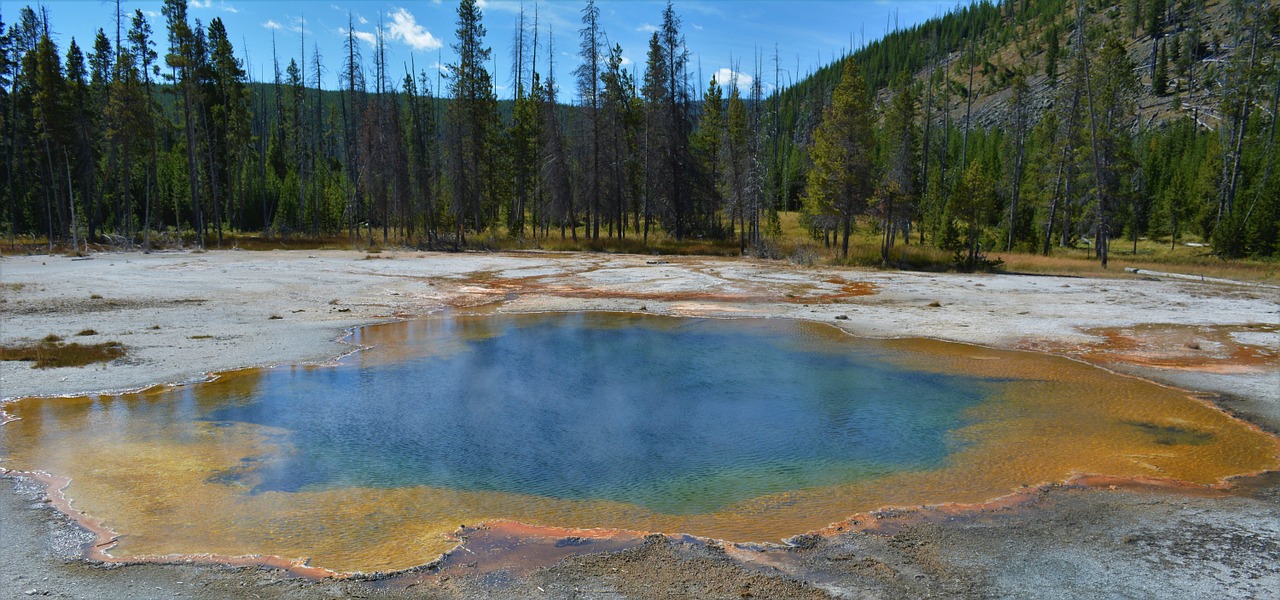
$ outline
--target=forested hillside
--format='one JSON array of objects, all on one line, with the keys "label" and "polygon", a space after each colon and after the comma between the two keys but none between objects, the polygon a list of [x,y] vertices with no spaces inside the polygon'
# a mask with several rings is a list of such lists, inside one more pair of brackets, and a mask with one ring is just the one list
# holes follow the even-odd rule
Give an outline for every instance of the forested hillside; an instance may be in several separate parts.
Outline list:
[{"label": "forested hillside", "polygon": [[[916,182],[914,216],[902,217],[901,230],[915,225],[926,240],[948,247],[966,246],[955,228],[966,220],[946,207],[961,191],[969,169],[991,196],[981,203],[976,243],[986,249],[1051,252],[1053,248],[1095,243],[1100,223],[1108,237],[1133,242],[1144,236],[1174,244],[1191,237],[1209,242],[1220,256],[1275,256],[1280,225],[1280,188],[1273,173],[1276,105],[1280,95],[1278,8],[1261,1],[1137,0],[1122,3],[1096,2],[1080,7],[1065,0],[1026,0],[998,4],[977,4],[915,27],[894,32],[853,54],[875,96],[878,119],[888,119],[897,95],[908,95],[917,130],[901,132],[920,153],[912,178]],[[784,178],[788,195],[796,202],[806,193],[803,177],[788,176],[808,169],[816,107],[826,103],[842,72],[832,63],[775,97],[787,139],[775,170]]]},{"label": "forested hillside", "polygon": [[[368,58],[349,30],[344,56],[323,63],[317,54],[274,58],[271,81],[251,82],[221,20],[191,21],[185,0],[165,0],[165,31],[153,31],[141,12],[121,16],[128,34],[54,45],[44,11],[24,6],[13,23],[0,23],[0,144],[4,148],[1,223],[9,239],[25,235],[65,246],[92,243],[149,248],[155,244],[221,245],[225,235],[344,237],[354,244],[394,243],[430,248],[461,248],[482,239],[600,239],[733,241],[742,252],[768,253],[783,231],[779,211],[800,211],[802,224],[845,257],[850,231],[875,232],[881,261],[892,264],[903,244],[933,245],[954,254],[956,268],[988,268],[990,251],[1052,252],[1086,245],[1105,266],[1110,247],[1150,238],[1173,246],[1190,239],[1207,242],[1220,257],[1280,257],[1280,175],[1274,174],[1277,103],[1280,96],[1280,8],[1263,0],[1125,0],[1121,3],[1027,0],[974,4],[909,29],[897,31],[765,98],[758,66],[750,90],[693,80],[677,4],[669,3],[636,71],[623,67],[623,48],[607,46],[594,1],[584,1],[578,32],[551,32],[531,16],[516,25],[515,100],[498,103],[482,14],[474,0],[460,2],[452,45],[458,57],[442,80],[425,70],[406,72],[389,66],[381,36]],[[571,45],[581,61],[575,70],[557,69],[556,55]],[[319,90],[323,71],[340,73],[341,90]]]}]

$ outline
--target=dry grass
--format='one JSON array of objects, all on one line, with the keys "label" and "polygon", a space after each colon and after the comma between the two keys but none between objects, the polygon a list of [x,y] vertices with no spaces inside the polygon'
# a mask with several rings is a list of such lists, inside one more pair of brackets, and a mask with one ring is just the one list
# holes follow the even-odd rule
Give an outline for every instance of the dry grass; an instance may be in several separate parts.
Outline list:
[{"label": "dry grass", "polygon": [[83,329],[75,335],[80,336],[92,336],[99,335],[97,331],[93,329]]},{"label": "dry grass", "polygon": [[597,240],[589,240],[585,232],[580,230],[576,240],[567,234],[563,240],[556,231],[550,237],[534,239],[515,239],[499,236],[485,239],[482,244],[496,250],[539,250],[573,252],[593,252],[634,254],[736,256],[740,254],[737,242],[733,240],[712,240],[690,239],[679,241],[664,234],[651,232],[647,244],[641,236],[628,231],[628,237],[623,239],[602,237]]},{"label": "dry grass", "polygon": [[107,362],[123,357],[126,353],[124,346],[115,341],[94,344],[62,343],[60,336],[50,335],[39,342],[32,344],[0,347],[0,360],[9,361],[33,361],[33,368],[77,367],[102,362]]},{"label": "dry grass", "polygon": [[[1111,266],[1104,270],[1087,248],[1053,248],[1049,257],[1023,252],[992,252],[988,257],[1004,260],[1003,271],[1112,278],[1133,277],[1124,271],[1126,267],[1280,285],[1280,261],[1273,259],[1224,260],[1214,256],[1208,246],[1171,245],[1165,240],[1143,240],[1135,247],[1129,240],[1112,240]],[[838,240],[830,247],[812,238],[800,222],[800,212],[779,212],[782,236],[768,240],[761,256],[786,260],[799,265],[839,265],[926,271],[945,271],[953,269],[952,253],[918,243],[918,234],[913,231],[913,244],[898,243],[891,251],[887,265],[879,255],[880,237],[864,218],[851,234],[849,257],[840,258]],[[557,230],[546,238],[511,238],[503,228],[468,237],[468,250],[535,250],[674,255],[740,256],[738,241],[690,239],[678,241],[657,228],[650,231],[648,242],[629,230],[625,239],[609,238],[588,241],[585,227],[578,227],[576,241],[569,231],[563,240]],[[352,239],[345,235],[312,237],[292,236],[265,236],[255,233],[226,233],[221,248],[257,251],[282,250],[365,250],[365,259],[390,258],[386,251],[398,247],[395,239],[385,245],[362,238]],[[49,250],[43,238],[20,237],[0,240],[0,254],[43,254]],[[0,291],[18,291],[22,284],[0,284]],[[194,246],[194,236],[187,234],[180,239],[186,248]],[[205,247],[217,248],[216,239],[208,239]],[[178,237],[170,232],[168,239],[176,246]],[[1194,243],[1199,240],[1188,238],[1186,242]]]},{"label": "dry grass", "polygon": [[[360,247],[361,242],[352,243],[351,239],[345,236],[322,236],[318,237],[280,236],[264,236],[260,234],[236,234],[224,236],[223,247],[254,251],[281,250],[347,250]],[[216,239],[211,243],[206,243],[206,248],[216,248]]]},{"label": "dry grass", "polygon": [[1275,284],[1280,282],[1280,262],[1261,260],[1242,260],[1228,261],[1206,254],[1203,248],[1180,247],[1170,251],[1167,246],[1161,245],[1162,251],[1144,251],[1144,244],[1140,243],[1138,254],[1133,254],[1131,245],[1121,252],[1113,252],[1106,270],[1083,249],[1055,249],[1050,256],[1016,253],[998,253],[1006,262],[1006,271],[1098,277],[1131,277],[1124,269],[1129,268],[1180,273],[1233,280]]}]

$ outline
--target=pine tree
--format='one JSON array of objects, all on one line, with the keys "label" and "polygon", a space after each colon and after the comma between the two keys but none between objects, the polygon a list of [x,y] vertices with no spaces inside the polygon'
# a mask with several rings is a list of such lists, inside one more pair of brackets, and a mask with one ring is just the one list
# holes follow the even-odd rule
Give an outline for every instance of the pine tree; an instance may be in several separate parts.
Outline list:
[{"label": "pine tree", "polygon": [[993,179],[987,171],[982,161],[974,160],[966,169],[953,195],[952,212],[961,230],[963,251],[957,250],[957,266],[964,270],[972,270],[984,267],[987,260],[981,244],[982,229],[995,205],[996,198]]},{"label": "pine tree", "polygon": [[[719,193],[726,203],[731,216],[731,229],[736,219],[741,254],[745,252],[748,233],[747,219],[750,207],[748,171],[748,146],[747,111],[742,99],[735,76],[731,82],[727,110],[723,116],[717,115],[716,130],[714,134],[719,140],[716,146],[718,168],[712,172],[718,174]],[[704,105],[704,124],[706,124],[706,109]],[[719,96],[719,89],[716,85],[715,93]]]},{"label": "pine tree", "polygon": [[581,64],[575,71],[580,102],[585,112],[584,119],[586,126],[582,133],[587,137],[583,146],[591,148],[589,156],[584,162],[585,193],[584,205],[587,211],[588,238],[599,239],[601,202],[601,146],[600,81],[602,52],[604,43],[604,34],[599,22],[600,11],[593,0],[588,0],[582,11],[582,21],[580,49]]},{"label": "pine tree", "polygon": [[123,141],[133,140],[133,147],[143,154],[147,163],[145,176],[144,203],[142,224],[143,230],[143,252],[150,252],[150,231],[152,227],[152,217],[151,212],[153,191],[158,181],[157,166],[159,162],[156,131],[157,125],[157,108],[152,89],[153,68],[158,74],[157,53],[154,49],[150,24],[140,9],[136,9],[127,35],[130,51],[136,59],[143,86],[141,102],[124,101],[133,117],[131,126],[124,127],[132,132]]},{"label": "pine tree", "polygon": [[561,240],[565,238],[567,229],[573,240],[577,240],[577,220],[574,207],[567,152],[565,145],[557,99],[558,91],[555,81],[554,68],[554,52],[553,39],[549,35],[548,46],[548,76],[540,94],[542,102],[541,113],[544,119],[543,130],[543,160],[540,180],[545,189],[548,203],[548,216],[560,229]]},{"label": "pine tree", "polygon": [[1155,71],[1152,80],[1152,84],[1153,92],[1159,96],[1165,96],[1168,92],[1168,72],[1169,60],[1166,43],[1160,45]]},{"label": "pine tree", "polygon": [[872,156],[874,142],[871,115],[866,85],[853,58],[848,56],[845,60],[841,80],[832,93],[831,104],[824,110],[822,122],[815,131],[812,152],[813,166],[809,173],[805,193],[805,200],[812,205],[815,212],[836,217],[842,230],[841,257],[847,257],[849,240],[855,217],[865,213],[875,185]]},{"label": "pine tree", "polygon": [[457,9],[456,43],[452,46],[458,58],[456,62],[448,66],[452,101],[447,110],[447,132],[449,155],[449,179],[452,190],[452,208],[458,242],[464,242],[464,229],[480,232],[488,227],[495,204],[497,183],[496,179],[497,103],[490,76],[485,65],[491,54],[491,49],[483,46],[485,29],[481,21],[482,14],[476,0],[462,0]]},{"label": "pine tree", "polygon": [[[532,196],[536,183],[538,137],[539,133],[536,91],[526,86],[526,76],[531,76],[533,72],[531,65],[536,64],[537,46],[537,33],[536,12],[531,31],[526,22],[523,5],[519,12],[513,43],[513,77],[515,81],[515,94],[512,112],[512,123],[507,133],[513,178],[512,202],[508,212],[507,225],[508,235],[519,240],[524,237],[527,211],[535,206]],[[538,236],[538,225],[535,219],[533,230],[534,238]]]},{"label": "pine tree", "polygon": [[[230,204],[237,204],[235,183],[246,159],[251,136],[250,125],[250,97],[246,82],[246,74],[240,61],[234,54],[233,47],[221,18],[210,21],[208,39],[210,49],[209,70],[209,97],[206,102],[210,115],[209,138],[211,171],[210,178],[213,186],[226,194],[214,193],[215,197],[231,198]],[[225,213],[214,212],[219,215],[217,227],[220,246],[222,242],[222,227]]]},{"label": "pine tree", "polygon": [[[345,32],[343,68],[340,77],[343,86],[341,99],[343,118],[344,155],[346,168],[348,236],[354,241],[358,234],[358,225],[363,218],[363,184],[360,177],[359,129],[364,120],[366,85],[359,42],[355,35],[353,13],[348,13],[348,26]],[[277,70],[277,83],[280,78]]]},{"label": "pine tree", "polygon": [[436,244],[438,232],[438,212],[435,194],[435,154],[436,148],[434,99],[426,72],[422,71],[416,81],[411,71],[405,74],[404,85],[407,108],[405,115],[407,122],[409,178],[415,210],[423,219],[422,229],[418,230],[419,246],[423,246],[422,233],[426,235],[426,245],[430,247]]},{"label": "pine tree", "polygon": [[1031,124],[1030,89],[1023,76],[1017,75],[1013,83],[1009,106],[1012,118],[1011,137],[1012,174],[1009,193],[1010,201],[1008,220],[1008,233],[1005,245],[1005,250],[1012,250],[1019,238],[1023,236],[1022,220],[1019,209],[1026,158],[1027,145]]},{"label": "pine tree", "polygon": [[1051,86],[1056,85],[1058,80],[1058,62],[1060,50],[1059,42],[1060,32],[1056,23],[1048,28],[1044,35],[1044,41],[1046,46],[1045,55],[1045,66],[1044,70],[1046,78]]},{"label": "pine tree", "polygon": [[71,219],[72,206],[68,188],[61,184],[68,169],[66,147],[69,136],[67,129],[70,120],[66,114],[66,86],[61,61],[54,44],[47,34],[42,34],[31,52],[26,57],[28,64],[23,69],[32,75],[31,91],[32,112],[37,133],[35,141],[43,150],[41,176],[45,202],[45,217],[50,250],[55,236],[55,222],[59,239],[66,239],[72,234]]},{"label": "pine tree", "polygon": [[[104,205],[110,196],[119,201],[118,195],[106,182],[117,177],[119,169],[111,169],[107,161],[102,160],[106,122],[103,116],[110,96],[113,79],[114,50],[104,31],[100,27],[95,36],[93,49],[87,56],[89,80],[82,108],[85,112],[78,125],[77,146],[77,178],[81,191],[88,231],[87,240],[99,241],[99,229],[105,226]],[[122,207],[117,206],[114,212],[118,216],[122,216]]]},{"label": "pine tree", "polygon": [[1166,0],[1149,0],[1146,31],[1147,35],[1153,38],[1158,38],[1162,36],[1163,30],[1164,15],[1166,8]]},{"label": "pine tree", "polygon": [[189,188],[196,245],[203,249],[205,228],[199,180],[201,171],[197,157],[199,139],[197,131],[199,82],[197,72],[202,58],[196,42],[196,36],[187,19],[187,0],[165,0],[162,12],[167,19],[170,49],[165,59],[167,65],[172,69],[175,88],[181,97],[181,116],[185,134],[187,165],[186,178]]},{"label": "pine tree", "polygon": [[636,215],[635,226],[639,229],[639,206],[634,201],[639,196],[635,191],[638,174],[638,154],[635,150],[639,142],[637,128],[641,117],[636,108],[636,96],[635,83],[631,74],[623,68],[623,55],[621,46],[615,44],[609,51],[601,78],[603,93],[601,104],[603,127],[602,131],[603,177],[605,181],[603,192],[610,210],[610,236],[616,224],[618,237],[625,237],[628,204],[633,204]]},{"label": "pine tree", "polygon": [[884,161],[885,174],[877,196],[876,207],[880,222],[882,234],[880,253],[882,263],[888,264],[889,254],[899,231],[908,236],[907,227],[912,216],[916,214],[919,192],[918,187],[920,162],[918,156],[919,130],[916,124],[916,99],[911,87],[910,75],[904,71],[894,80],[893,95],[884,120],[885,138]]},{"label": "pine tree", "polygon": [[672,128],[667,122],[671,115],[668,109],[671,94],[666,73],[667,60],[658,33],[654,32],[650,39],[642,88],[644,104],[644,151],[643,240],[647,244],[652,217],[658,206],[673,196],[676,183],[672,179],[666,158],[668,138],[666,134]]},{"label": "pine tree", "polygon": [[660,123],[666,128],[662,132],[664,144],[662,160],[670,186],[667,198],[664,228],[678,240],[682,240],[692,232],[706,233],[708,222],[714,215],[714,210],[701,210],[695,205],[694,182],[699,180],[689,143],[691,123],[689,112],[690,92],[687,82],[688,51],[680,31],[681,19],[675,12],[672,2],[668,0],[663,13],[663,21],[658,31],[663,60],[662,71],[667,92],[661,109],[665,114]]},{"label": "pine tree", "polygon": [[[700,186],[700,193],[706,197],[705,203],[719,206],[723,199],[732,195],[734,191],[721,185],[722,146],[726,143],[726,122],[723,90],[714,76],[709,79],[707,88],[703,96],[698,127],[694,133],[691,142],[693,153],[700,166],[699,171],[707,175],[707,185]],[[731,210],[736,208],[731,201]]]}]

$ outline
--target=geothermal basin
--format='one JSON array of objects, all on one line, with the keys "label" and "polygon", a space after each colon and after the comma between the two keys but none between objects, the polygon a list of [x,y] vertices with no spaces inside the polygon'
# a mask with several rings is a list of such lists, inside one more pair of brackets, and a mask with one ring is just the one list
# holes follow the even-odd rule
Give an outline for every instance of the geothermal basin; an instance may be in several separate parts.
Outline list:
[{"label": "geothermal basin", "polygon": [[156,387],[135,393],[24,399],[4,406],[12,421],[0,428],[0,464],[12,471],[50,473],[70,480],[63,494],[117,537],[112,557],[271,556],[335,573],[399,571],[432,562],[458,544],[458,525],[503,520],[548,527],[678,533],[733,542],[776,542],[799,534],[836,528],[857,514],[881,508],[984,503],[1034,487],[1083,478],[1156,479],[1197,486],[1218,486],[1231,477],[1277,468],[1276,438],[1176,389],[1057,356],[922,339],[876,340],[854,337],[830,325],[789,319],[669,317],[617,312],[450,313],[354,329],[347,342],[364,349],[332,363],[247,369],[220,374],[210,382]]}]

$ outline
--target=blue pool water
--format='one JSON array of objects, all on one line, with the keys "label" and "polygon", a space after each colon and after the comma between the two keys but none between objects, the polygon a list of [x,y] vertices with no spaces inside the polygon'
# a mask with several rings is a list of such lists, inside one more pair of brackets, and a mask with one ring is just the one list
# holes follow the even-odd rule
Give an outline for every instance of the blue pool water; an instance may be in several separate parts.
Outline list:
[{"label": "blue pool water", "polygon": [[201,416],[207,421],[252,423],[277,428],[289,450],[261,464],[255,473],[255,491],[294,491],[349,486],[377,487],[426,486],[627,502],[672,515],[711,512],[738,501],[785,490],[831,485],[900,471],[936,468],[958,444],[948,433],[965,424],[963,412],[988,396],[994,383],[969,377],[908,371],[896,366],[871,345],[854,343],[823,325],[776,320],[683,319],[609,313],[567,313],[517,316],[440,317],[414,322],[407,334],[392,341],[394,359],[375,361],[356,356],[335,367],[271,369]]}]

